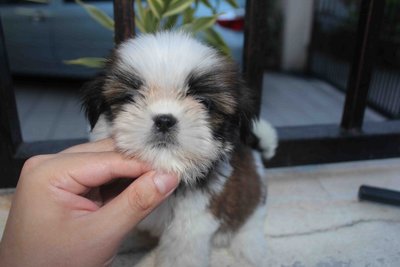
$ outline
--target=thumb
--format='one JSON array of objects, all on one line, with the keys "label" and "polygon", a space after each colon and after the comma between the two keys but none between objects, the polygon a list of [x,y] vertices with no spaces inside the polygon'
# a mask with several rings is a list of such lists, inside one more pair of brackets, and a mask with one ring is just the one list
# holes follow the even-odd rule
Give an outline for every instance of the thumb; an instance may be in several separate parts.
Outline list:
[{"label": "thumb", "polygon": [[96,212],[96,222],[105,224],[103,229],[107,229],[111,232],[115,231],[115,235],[123,237],[129,232],[145,217],[164,200],[168,197],[179,184],[179,180],[176,175],[160,173],[153,171],[151,171],[144,174],[138,178],[120,194]]}]

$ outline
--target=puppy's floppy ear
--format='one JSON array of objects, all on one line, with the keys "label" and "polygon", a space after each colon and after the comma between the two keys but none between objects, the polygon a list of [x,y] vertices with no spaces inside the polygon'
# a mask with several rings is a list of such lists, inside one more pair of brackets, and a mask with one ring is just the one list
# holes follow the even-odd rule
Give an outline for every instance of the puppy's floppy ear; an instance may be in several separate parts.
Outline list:
[{"label": "puppy's floppy ear", "polygon": [[99,117],[106,109],[105,100],[102,92],[105,81],[104,75],[100,75],[93,80],[84,84],[82,90],[82,107],[84,110],[89,121],[91,128],[93,129]]},{"label": "puppy's floppy ear", "polygon": [[251,142],[253,125],[253,121],[259,117],[256,110],[256,103],[254,93],[255,92],[246,86],[245,82],[241,81],[239,87],[239,100],[238,107],[239,115],[240,137],[243,142],[247,144]]}]

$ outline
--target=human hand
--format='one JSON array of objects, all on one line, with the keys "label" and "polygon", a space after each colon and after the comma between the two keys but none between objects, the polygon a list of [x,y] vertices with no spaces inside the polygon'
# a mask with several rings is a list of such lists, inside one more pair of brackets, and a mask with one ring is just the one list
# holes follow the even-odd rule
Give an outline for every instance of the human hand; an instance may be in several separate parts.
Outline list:
[{"label": "human hand", "polygon": [[[128,159],[114,151],[114,145],[110,138],[102,141],[75,146],[57,154],[35,156],[26,162],[21,173],[6,226],[0,246],[0,266],[72,266],[77,267],[104,266],[111,265],[112,260],[125,236],[147,215],[169,195],[177,187],[179,180],[176,176],[157,173],[144,164],[134,159]],[[134,181],[121,193],[107,198],[101,198],[91,199],[89,195],[101,186],[121,177]]]}]

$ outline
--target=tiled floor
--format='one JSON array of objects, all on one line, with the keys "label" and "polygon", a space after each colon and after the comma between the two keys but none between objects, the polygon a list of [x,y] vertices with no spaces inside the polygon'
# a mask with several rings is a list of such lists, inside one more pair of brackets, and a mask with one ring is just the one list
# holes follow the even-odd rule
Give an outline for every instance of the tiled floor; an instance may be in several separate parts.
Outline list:
[{"label": "tiled floor", "polygon": [[[80,107],[79,92],[80,83],[45,83],[47,84],[17,82],[15,88],[17,102],[23,137],[27,141],[82,138],[86,138],[88,133],[88,127]],[[264,79],[264,84],[261,117],[268,119],[274,126],[291,126],[339,123],[341,118],[342,109],[344,101],[344,95],[326,83],[313,79],[305,79],[289,75],[273,73],[266,73]],[[374,121],[385,120],[382,116],[368,109],[364,118],[368,121]]]},{"label": "tiled floor", "polygon": [[358,190],[360,185],[364,184],[396,190],[400,190],[400,159],[392,159],[348,163],[306,166],[302,167],[275,169],[268,170],[269,183],[270,181],[268,204],[269,211],[266,222],[266,233],[271,249],[267,266],[361,266],[387,266],[393,267],[400,266],[400,207],[358,201]]},{"label": "tiled floor", "polygon": [[[265,237],[268,242],[268,247],[262,267],[400,267],[400,207],[386,205],[369,202],[359,202],[357,196],[359,185],[366,184],[400,191],[400,159],[391,159],[348,163],[317,165],[300,167],[269,169],[265,175],[268,182],[267,217],[265,223]],[[227,249],[214,249],[212,257],[212,267],[246,267],[240,259],[234,259]],[[118,267],[132,266],[145,255],[143,251],[131,250],[125,248],[122,254],[117,257],[113,266]],[[0,200],[0,228],[4,225],[10,204],[10,195],[5,194]],[[143,260],[152,261],[152,254],[148,254]]]},{"label": "tiled floor", "polygon": [[79,96],[79,88],[83,85],[79,82],[64,81],[60,83],[54,81],[45,83],[29,81],[30,82],[17,81],[15,84],[15,92],[21,128],[24,140],[29,141],[64,139],[86,138],[88,134],[88,126],[82,111]]},{"label": "tiled floor", "polygon": [[[340,124],[342,113],[345,97],[343,93],[337,90],[329,84],[317,79],[309,79],[277,73],[265,73],[264,78],[261,117],[265,118],[271,122],[274,126],[298,126],[320,124]],[[380,121],[385,119],[382,116],[370,109],[366,109],[365,121]]]}]

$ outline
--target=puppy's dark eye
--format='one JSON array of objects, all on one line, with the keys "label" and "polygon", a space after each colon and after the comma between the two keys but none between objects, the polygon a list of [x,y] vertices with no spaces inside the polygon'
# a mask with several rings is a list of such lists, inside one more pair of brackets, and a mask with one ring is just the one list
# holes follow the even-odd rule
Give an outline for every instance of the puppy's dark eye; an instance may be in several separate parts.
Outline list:
[{"label": "puppy's dark eye", "polygon": [[209,98],[203,97],[199,97],[197,98],[200,103],[203,104],[206,109],[210,110],[212,106],[212,102]]}]

